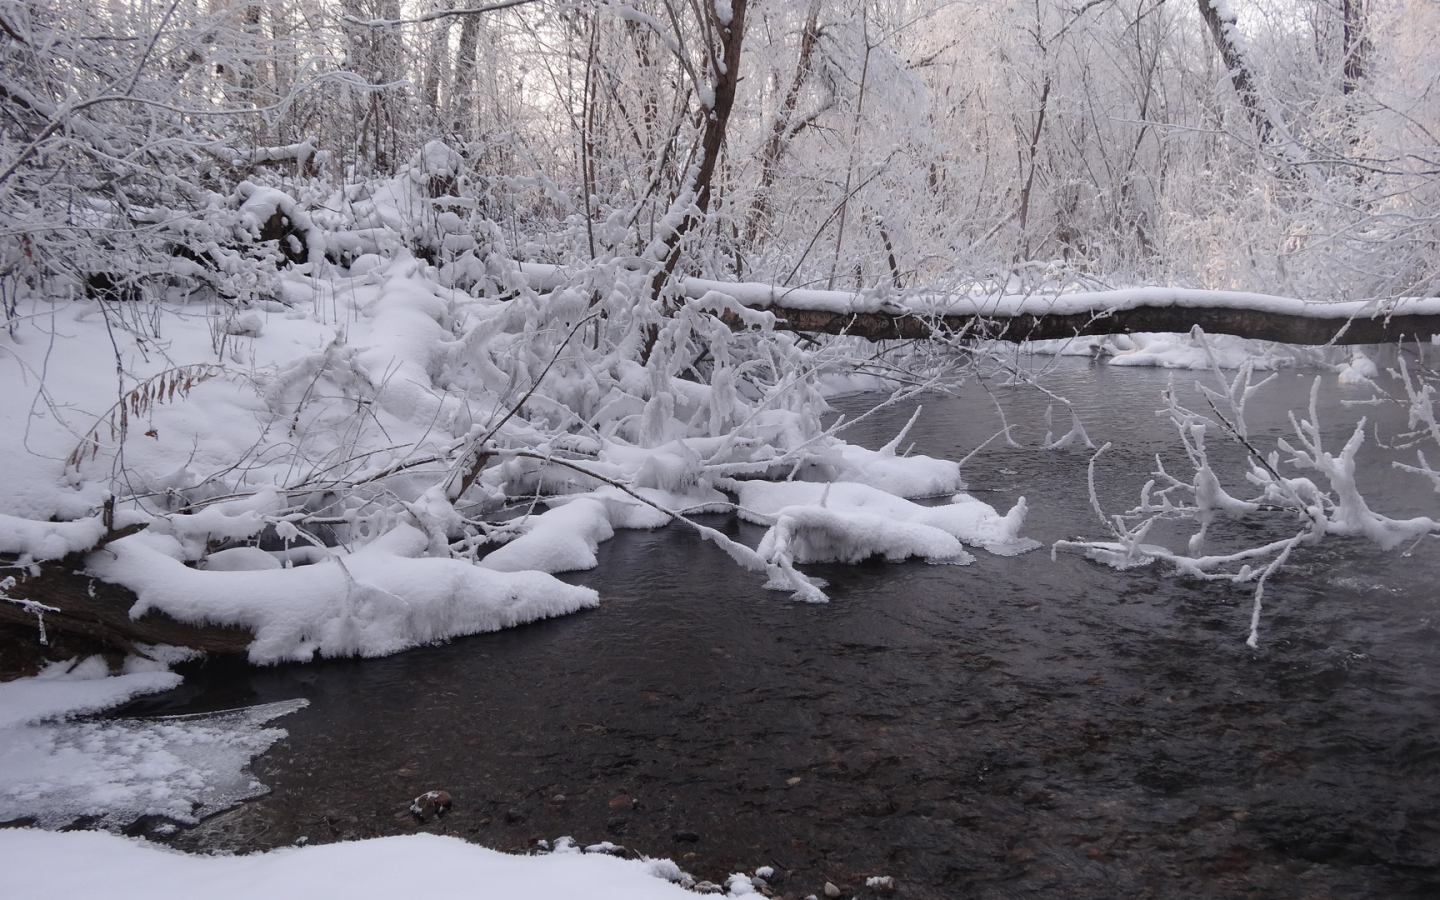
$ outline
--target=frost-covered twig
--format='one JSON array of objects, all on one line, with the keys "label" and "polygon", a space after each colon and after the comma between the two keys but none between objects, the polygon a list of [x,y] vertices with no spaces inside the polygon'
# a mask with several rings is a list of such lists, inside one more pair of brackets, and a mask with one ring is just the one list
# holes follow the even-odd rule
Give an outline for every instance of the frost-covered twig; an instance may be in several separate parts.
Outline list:
[{"label": "frost-covered twig", "polygon": [[0,600],[19,606],[26,612],[36,616],[39,642],[44,646],[49,644],[44,617],[45,612],[60,613],[60,609],[31,600],[11,597],[7,593],[17,585],[16,579],[12,576],[8,576],[0,580]]},{"label": "frost-covered twig", "polygon": [[[1364,537],[1385,549],[1440,531],[1440,521],[1427,517],[1393,519],[1370,510],[1355,481],[1356,458],[1365,438],[1365,419],[1361,419],[1338,455],[1325,450],[1318,417],[1319,377],[1312,384],[1307,416],[1289,415],[1295,443],[1282,438],[1277,441],[1278,450],[1263,454],[1250,438],[1245,420],[1245,402],[1271,379],[1253,385],[1248,364],[1229,379],[1214,365],[1222,391],[1199,387],[1213,419],[1180,405],[1173,387],[1164,392],[1165,412],[1174,424],[1193,473],[1187,482],[1172,476],[1157,456],[1155,476],[1141,490],[1140,505],[1122,515],[1106,517],[1094,487],[1095,454],[1089,470],[1091,504],[1113,537],[1108,541],[1060,541],[1051,550],[1072,549],[1120,569],[1161,560],[1187,576],[1255,585],[1248,645],[1257,646],[1263,597],[1268,580],[1286,564],[1297,549],[1331,535]],[[1262,511],[1288,513],[1302,524],[1293,536],[1226,553],[1203,553],[1212,524],[1218,516],[1239,519]],[[1217,425],[1248,454],[1249,468],[1245,479],[1261,492],[1251,499],[1236,498],[1225,490],[1210,463],[1205,441],[1208,426]],[[1197,525],[1184,554],[1145,540],[1161,521],[1188,521]],[[1288,477],[1281,472],[1282,452],[1287,455],[1282,464],[1324,476],[1320,484],[1304,476]],[[1428,402],[1429,394],[1408,385],[1413,403]],[[1424,420],[1424,411],[1412,413],[1412,423]]]}]

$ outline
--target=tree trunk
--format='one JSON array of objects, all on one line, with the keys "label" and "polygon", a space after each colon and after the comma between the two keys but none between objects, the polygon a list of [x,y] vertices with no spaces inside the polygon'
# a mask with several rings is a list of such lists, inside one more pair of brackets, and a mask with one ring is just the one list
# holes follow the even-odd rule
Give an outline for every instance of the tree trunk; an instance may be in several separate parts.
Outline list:
[{"label": "tree trunk", "polygon": [[814,49],[818,36],[818,20],[820,0],[811,0],[801,37],[795,73],[776,113],[760,157],[761,169],[756,192],[746,216],[743,241],[747,247],[753,245],[761,225],[769,213],[771,192],[779,163],[789,142],[798,131],[800,124],[793,121],[801,90],[810,74]]},{"label": "tree trunk", "polygon": [[[1394,343],[1417,340],[1426,341],[1440,332],[1440,315],[1434,302],[1397,300],[1386,303],[1306,303],[1274,296],[1257,303],[1254,295],[1168,288],[1146,288],[1140,293],[1121,291],[1047,298],[1024,298],[1031,304],[1038,300],[1065,301],[1064,312],[997,313],[996,298],[959,299],[951,306],[975,310],[944,315],[931,315],[899,309],[853,312],[803,307],[826,306],[841,307],[862,297],[842,292],[792,292],[764,284],[731,284],[688,278],[682,287],[686,296],[696,300],[713,291],[732,296],[744,306],[774,313],[778,330],[855,336],[871,340],[916,339],[984,339],[1016,342],[1135,333],[1188,333],[1195,325],[1209,333],[1305,345]],[[744,327],[739,315],[729,311],[720,317],[734,329]]]},{"label": "tree trunk", "polygon": [[1275,127],[1266,112],[1259,93],[1255,76],[1245,59],[1235,32],[1236,24],[1232,14],[1224,17],[1214,4],[1217,0],[1197,0],[1200,13],[1206,24],[1224,65],[1236,94],[1261,143],[1267,143]]},{"label": "tree trunk", "polygon": [[683,237],[701,222],[709,209],[713,179],[724,141],[729,118],[734,105],[740,74],[741,49],[745,26],[746,0],[733,0],[731,5],[732,15],[729,24],[720,22],[713,3],[706,6],[707,14],[718,39],[718,46],[708,48],[711,60],[710,69],[713,75],[713,106],[709,109],[701,142],[701,160],[686,194],[693,196],[694,212],[688,213],[663,239],[664,261],[651,280],[651,298],[658,298],[678,265]]},{"label": "tree trunk", "polygon": [[[1018,343],[1026,341],[1151,332],[1187,333],[1196,325],[1208,333],[1305,345],[1395,343],[1417,340],[1428,341],[1432,334],[1440,334],[1440,315],[1411,315],[1369,319],[1324,318],[1239,309],[1159,307],[1060,315],[956,315],[933,317],[880,312],[850,313],[795,309],[773,306],[777,330],[857,336],[871,341],[962,337],[968,340],[987,339]],[[732,327],[740,327],[740,321],[732,312],[721,316]]]},{"label": "tree trunk", "polygon": [[465,16],[462,22],[457,49],[452,90],[450,126],[453,133],[462,138],[470,137],[474,118],[474,97],[480,21],[478,16]]},{"label": "tree trunk", "polygon": [[1366,73],[1367,41],[1365,32],[1366,16],[1364,0],[1341,0],[1343,38],[1342,91],[1346,96],[1355,93]]}]

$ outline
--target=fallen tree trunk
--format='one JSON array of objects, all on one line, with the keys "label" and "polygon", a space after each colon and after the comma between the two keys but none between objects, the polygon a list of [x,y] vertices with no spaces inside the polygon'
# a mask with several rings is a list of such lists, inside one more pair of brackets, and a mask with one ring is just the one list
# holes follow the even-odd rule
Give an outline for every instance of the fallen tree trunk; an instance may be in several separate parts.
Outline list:
[{"label": "fallen tree trunk", "polygon": [[[1188,332],[1197,325],[1208,333],[1304,345],[1394,343],[1413,340],[1429,341],[1431,334],[1440,334],[1440,314],[1402,315],[1371,319],[1296,316],[1263,311],[1216,308],[1143,308],[1075,314],[965,315],[923,316],[912,313],[872,312],[851,313],[772,307],[778,330],[858,336],[872,341],[956,337],[1014,342],[1149,332]],[[740,318],[732,313],[722,316],[733,327],[740,325]]]},{"label": "fallen tree trunk", "polygon": [[136,619],[128,615],[137,598],[131,590],[87,576],[82,570],[83,556],[42,563],[39,576],[23,577],[8,592],[11,597],[20,598],[52,608],[43,612],[43,631],[52,653],[40,641],[41,629],[36,613],[18,604],[0,601],[0,643],[21,642],[24,647],[0,647],[0,679],[7,674],[22,674],[44,659],[69,658],[79,653],[113,653],[118,656],[143,652],[139,645],[170,645],[223,654],[245,654],[254,637],[249,631],[236,627],[186,624],[153,610]]},{"label": "fallen tree trunk", "polygon": [[[852,335],[872,340],[944,338],[983,339],[1016,342],[1147,332],[1187,332],[1197,325],[1208,333],[1305,345],[1394,343],[1440,335],[1440,298],[1405,298],[1381,301],[1314,302],[1254,293],[1153,287],[1065,294],[995,295],[874,295],[800,289],[788,290],[760,284],[732,284],[688,278],[685,293],[698,302],[726,297],[749,309],[767,310],[776,317],[775,327],[789,331]],[[721,316],[737,328],[744,317],[733,310]]]},{"label": "fallen tree trunk", "polygon": [[[832,291],[686,278],[681,283],[682,294],[700,307],[713,311],[734,329],[753,327],[757,321],[746,310],[769,311],[775,328],[788,331],[856,336],[870,340],[927,339],[997,340],[1015,342],[1150,332],[1186,333],[1197,325],[1208,333],[1304,345],[1399,343],[1440,335],[1440,298],[1404,298],[1364,301],[1318,302],[1248,292],[1152,287],[1086,292],[1020,295],[915,293],[911,294]],[[551,291],[566,283],[569,274],[563,267],[529,263],[517,264],[536,291]]]}]

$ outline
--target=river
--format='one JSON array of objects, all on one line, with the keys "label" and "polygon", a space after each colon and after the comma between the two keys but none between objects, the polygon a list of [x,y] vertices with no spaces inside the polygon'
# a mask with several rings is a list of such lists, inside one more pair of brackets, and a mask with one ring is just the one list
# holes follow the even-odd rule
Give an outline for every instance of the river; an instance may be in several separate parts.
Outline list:
[{"label": "river", "polygon": [[[1440,562],[1428,541],[1409,556],[1338,538],[1304,553],[1270,587],[1257,651],[1246,646],[1251,590],[1178,578],[1159,569],[1119,572],[1047,547],[1056,539],[1105,536],[1085,494],[1087,450],[1038,450],[1048,398],[1029,388],[994,386],[923,398],[914,452],[959,459],[998,429],[994,400],[1004,406],[1021,449],[994,442],[965,466],[974,494],[1004,511],[1023,493],[1032,509],[1025,532],[1048,546],[1015,559],[977,555],[970,567],[883,563],[806,567],[830,580],[830,604],[795,604],[684,528],[622,532],[601,548],[599,568],[567,577],[601,591],[599,610],[387,657],[257,669],[221,660],[189,665],[185,687],[129,705],[121,715],[192,712],[304,697],[311,706],[281,722],[290,735],[252,766],[271,794],[159,839],[182,849],[243,851],[425,830],[453,834],[501,849],[523,852],[562,835],[672,858],[701,879],[772,865],[775,894],[805,897],[832,881],[848,895],[870,896],[866,876],[893,875],[903,898],[1416,897],[1440,896],[1440,649],[1435,624]],[[1097,490],[1109,512],[1132,506],[1158,451],[1178,467],[1173,428],[1153,413],[1173,373],[1062,360],[1045,384],[1071,399],[1094,441],[1116,444],[1097,464]],[[1421,479],[1392,472],[1385,452],[1373,454],[1360,480],[1376,509],[1395,515],[1433,511],[1435,496]],[[1360,415],[1380,416],[1382,436],[1405,424],[1397,410],[1343,405],[1371,395],[1325,376],[1321,416],[1336,451]],[[1271,447],[1290,407],[1304,404],[1314,373],[1285,372],[1253,404],[1256,443]],[[913,403],[884,411],[847,436],[870,447],[886,442],[909,416]],[[450,816],[421,826],[405,812],[411,797],[438,788],[455,797]],[[1229,525],[1229,536],[1283,535],[1290,522]],[[753,545],[763,530],[717,515],[708,522]],[[1203,374],[1174,373],[1186,401]],[[874,400],[852,396],[835,405],[853,413]],[[1237,453],[1216,447],[1233,473]],[[1070,428],[1057,406],[1055,433]]]}]

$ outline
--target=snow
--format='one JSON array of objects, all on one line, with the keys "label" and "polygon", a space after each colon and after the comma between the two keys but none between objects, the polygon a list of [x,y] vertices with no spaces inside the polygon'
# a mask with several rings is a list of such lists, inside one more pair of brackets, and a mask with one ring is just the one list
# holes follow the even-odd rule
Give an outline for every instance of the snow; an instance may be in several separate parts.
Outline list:
[{"label": "snow", "polygon": [[236,547],[209,554],[198,567],[210,572],[231,571],[257,571],[283,568],[282,562],[272,554],[254,547]]},{"label": "snow", "polygon": [[918,526],[928,531],[938,531],[954,539],[999,555],[1014,555],[1039,547],[1037,542],[1020,536],[1027,508],[1024,498],[1020,498],[1010,512],[1002,516],[993,507],[966,494],[957,494],[945,505],[923,506],[865,484],[842,482],[823,484],[808,482],[765,482],[751,481],[740,484],[739,503],[741,518],[760,524],[771,524],[780,517],[802,508],[818,508],[840,517],[856,516]]},{"label": "snow", "polygon": [[742,873],[732,873],[726,881],[726,889],[731,896],[752,895],[759,895],[752,882],[750,877]]},{"label": "snow", "polygon": [[854,445],[842,445],[836,448],[831,474],[835,481],[863,483],[884,492],[907,498],[933,497],[963,489],[964,484],[958,463],[925,456],[899,457],[895,456],[895,441],[876,452]]},{"label": "snow", "polygon": [[[732,511],[730,492],[756,478],[864,484],[898,499],[949,496],[965,487],[957,462],[903,453],[904,432],[878,451],[847,444],[820,427],[825,403],[798,353],[766,335],[774,316],[707,282],[661,332],[648,367],[615,349],[586,354],[572,345],[555,317],[588,315],[593,290],[569,288],[570,272],[536,263],[511,268],[550,290],[502,302],[444,287],[434,268],[401,247],[417,237],[427,178],[453,176],[460,161],[443,144],[430,143],[392,180],[358,185],[302,222],[283,193],[248,183],[239,193],[243,221],[256,230],[277,209],[307,229],[312,245],[354,250],[348,270],[313,261],[279,272],[280,299],[211,319],[185,304],[159,309],[153,327],[166,343],[162,359],[143,329],[114,328],[104,307],[59,302],[0,340],[0,359],[29,389],[0,396],[0,421],[9,425],[21,478],[0,470],[0,550],[42,561],[94,549],[105,533],[99,509],[111,491],[124,491],[113,521],[147,527],[86,556],[87,573],[135,592],[134,616],[155,609],[181,621],[246,627],[253,635],[251,662],[270,663],[349,655],[371,656],[595,607],[598,594],[551,576],[596,566],[598,547],[619,528],[658,528],[682,514]],[[770,536],[788,549],[768,551],[784,564],[875,555],[965,561],[965,539],[993,548],[1020,546],[1015,535],[988,540],[953,522],[938,528],[911,509],[862,526],[873,508],[796,511]],[[709,383],[679,376],[691,334],[705,337],[715,353]],[[701,532],[747,568],[765,570],[761,556],[709,529]],[[501,524],[474,525],[474,517],[528,497],[532,511]],[[616,266],[614,321],[645,274]],[[487,441],[490,463],[461,498],[464,470]],[[710,313],[731,312],[755,331],[735,336]],[[762,361],[775,379],[762,389],[751,379]],[[340,208],[349,209],[349,231],[336,228]]]},{"label": "snow", "polygon": [[501,572],[516,572],[529,569],[550,572],[585,570],[595,567],[598,544],[613,537],[613,531],[605,505],[596,499],[579,498],[532,518],[525,534],[494,551],[481,561],[481,566]]},{"label": "snow", "polygon": [[1237,369],[1248,362],[1256,370],[1270,370],[1307,365],[1325,364],[1336,348],[1315,348],[1240,338],[1232,335],[1206,334],[1202,340],[1192,334],[1138,332],[1129,334],[1028,342],[1022,345],[1023,351],[1043,355],[1066,356],[1090,356],[1120,367],[1150,366],[1173,369],[1206,370],[1216,366],[1222,369]]},{"label": "snow", "polygon": [[1379,371],[1375,362],[1371,359],[1359,348],[1353,348],[1350,361],[1341,367],[1337,373],[1337,379],[1341,385],[1374,385],[1373,379],[1379,377]]},{"label": "snow", "polygon": [[738,486],[740,514],[745,520],[770,526],[757,551],[767,561],[771,589],[793,591],[795,599],[812,602],[826,601],[821,584],[797,571],[795,564],[826,562],[855,563],[876,555],[895,561],[917,556],[927,562],[964,565],[974,560],[961,543],[982,547],[996,555],[1014,555],[1039,547],[1038,542],[1019,536],[1027,508],[1023,496],[1007,515],[1001,516],[991,506],[964,494],[956,494],[947,505],[926,507],[862,483],[770,482],[744,482]]},{"label": "snow", "polygon": [[[258,663],[383,653],[595,607],[597,594],[552,576],[596,566],[599,546],[619,528],[657,528],[691,513],[733,511],[732,497],[770,529],[758,552],[701,528],[736,560],[815,600],[824,595],[795,565],[879,557],[964,563],[970,546],[1001,554],[1025,550],[1023,502],[1004,515],[966,496],[958,462],[908,454],[905,431],[875,451],[847,443],[827,430],[822,387],[875,386],[832,373],[792,339],[772,332],[779,307],[904,313],[1032,313],[1152,305],[1228,307],[1325,316],[1440,311],[1440,300],[1409,299],[1390,304],[1317,304],[1266,295],[1159,288],[1042,295],[793,289],[685,278],[678,307],[662,317],[644,301],[650,276],[643,259],[621,258],[584,269],[513,261],[502,236],[430,192],[463,186],[464,158],[441,142],[431,140],[392,178],[352,184],[303,204],[276,188],[245,182],[231,198],[241,230],[257,231],[277,211],[307,234],[309,261],[275,272],[271,289],[252,284],[240,300],[173,296],[141,322],[98,302],[27,295],[0,341],[0,372],[20,389],[0,393],[0,435],[9,465],[0,470],[0,550],[33,565],[84,552],[86,572],[135,592],[135,616],[154,608],[182,621],[241,626],[256,635],[248,656]],[[1103,341],[1112,365],[1242,366],[1255,349],[1233,341],[1137,335]],[[98,550],[107,501],[114,506],[113,525],[145,527]],[[1090,443],[1074,416],[1067,433],[1046,440],[1053,449]],[[664,34],[664,25],[621,6],[611,12]],[[951,503],[926,507],[909,501],[943,497]],[[1345,379],[1368,372],[1357,356]],[[717,313],[745,326],[734,334]]]},{"label": "snow", "polygon": [[1208,370],[1215,364],[1224,369],[1237,369],[1247,361],[1253,361],[1254,367],[1260,369],[1280,368],[1292,363],[1294,357],[1276,351],[1274,346],[1254,346],[1262,342],[1237,340],[1217,341],[1207,334],[1204,339],[1205,343],[1188,334],[1137,336],[1133,349],[1117,351],[1108,361],[1111,366],[1149,366],[1173,369]]},{"label": "snow", "polygon": [[734,283],[687,277],[682,284],[685,296],[697,299],[711,292],[728,296],[747,307],[764,310],[780,307],[841,313],[887,312],[932,315],[1069,315],[1104,310],[1125,310],[1143,307],[1168,308],[1224,308],[1330,320],[1440,314],[1440,297],[1402,298],[1388,300],[1323,302],[1249,292],[1155,286],[1061,293],[1040,292],[1009,294],[978,291],[967,293],[920,293],[897,295],[888,291],[845,291],[782,287],[763,283]]},{"label": "snow", "polygon": [[682,900],[695,895],[664,879],[678,870],[667,860],[626,860],[603,854],[560,853],[538,856],[508,855],[449,837],[420,834],[280,850],[249,856],[188,856],[159,848],[142,840],[95,832],[54,833],[30,829],[0,830],[0,866],[6,873],[6,893],[17,898],[103,896],[117,900],[185,900],[200,895],[212,900],[264,898],[279,900],[337,896],[358,900],[391,900],[408,895],[511,898],[518,900],[570,897],[604,900]]},{"label": "snow", "polygon": [[306,661],[318,656],[378,656],[460,635],[493,631],[598,605],[598,596],[592,589],[569,585],[538,571],[502,572],[480,568],[458,559],[420,557],[429,542],[425,534],[411,525],[401,525],[351,554],[338,555],[319,564],[279,570],[203,571],[184,566],[182,545],[172,537],[142,533],[111,543],[106,552],[92,556],[91,571],[100,578],[124,584],[137,594],[133,617],[155,608],[181,621],[243,626],[255,634],[248,656],[255,663]]},{"label": "snow", "polygon": [[27,556],[33,560],[52,560],[89,549],[95,545],[106,532],[99,515],[68,522],[45,522],[0,514],[0,552]]}]

